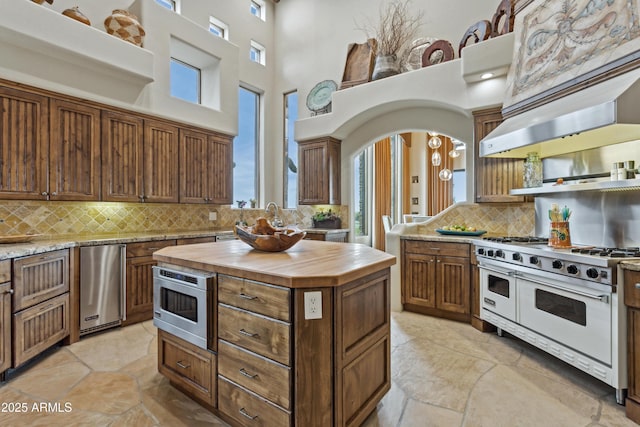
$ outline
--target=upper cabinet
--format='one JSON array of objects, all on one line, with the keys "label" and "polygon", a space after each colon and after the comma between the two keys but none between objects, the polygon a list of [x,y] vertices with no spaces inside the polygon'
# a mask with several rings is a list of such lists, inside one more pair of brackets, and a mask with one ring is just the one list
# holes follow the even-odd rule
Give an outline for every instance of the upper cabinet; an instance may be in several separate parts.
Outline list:
[{"label": "upper cabinet", "polygon": [[479,158],[479,142],[503,121],[500,108],[493,108],[474,112],[474,133],[476,184],[475,202],[524,202],[524,197],[520,195],[510,195],[510,189],[523,187],[523,163],[521,159],[495,158]]},{"label": "upper cabinet", "polygon": [[95,201],[100,200],[100,180],[101,174],[100,167],[101,163],[100,154],[100,110],[86,105],[51,98],[50,136],[51,140],[49,154],[49,187],[48,191],[50,200],[78,200]]},{"label": "upper cabinet", "polygon": [[0,145],[2,164],[0,175],[0,197],[7,199],[46,199],[47,183],[45,160],[47,156],[49,139],[48,128],[48,97],[0,86]]},{"label": "upper cabinet", "polygon": [[231,137],[187,129],[181,129],[180,134],[180,203],[204,203],[227,204],[232,204],[233,151]]},{"label": "upper cabinet", "polygon": [[341,204],[340,181],[340,172],[341,162],[340,141],[331,137],[324,137],[317,139],[299,142],[298,147],[299,170],[298,185],[298,203],[302,205],[331,204]]},{"label": "upper cabinet", "polygon": [[144,120],[144,138],[142,150],[143,168],[143,197],[145,202],[172,202],[177,203],[179,199],[179,174],[178,170],[179,164],[178,160],[179,148],[179,132],[177,127],[163,122],[151,120]]}]

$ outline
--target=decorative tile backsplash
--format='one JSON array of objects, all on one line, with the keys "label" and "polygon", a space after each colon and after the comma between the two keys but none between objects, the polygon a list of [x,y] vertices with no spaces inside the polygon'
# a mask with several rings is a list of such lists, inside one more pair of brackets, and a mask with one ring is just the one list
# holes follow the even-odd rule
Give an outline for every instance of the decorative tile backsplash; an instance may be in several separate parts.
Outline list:
[{"label": "decorative tile backsplash", "polygon": [[533,203],[484,203],[480,204],[472,203],[458,203],[446,209],[423,226],[418,226],[418,233],[432,234],[433,230],[447,225],[462,224],[475,227],[480,230],[485,230],[489,233],[504,236],[535,236],[535,208]]},{"label": "decorative tile backsplash", "polygon": [[[46,235],[124,233],[149,231],[186,230],[204,230],[223,227],[230,228],[240,217],[240,209],[219,205],[175,204],[96,202],[7,201],[3,199],[0,203],[0,235],[31,234],[41,234]],[[280,209],[280,216],[286,224],[296,224],[302,228],[310,228],[312,224],[311,217],[318,207],[313,206],[301,206],[297,209]],[[264,209],[243,209],[242,214],[245,221],[250,224],[255,223],[256,218],[263,216],[271,220],[272,214],[267,214]],[[348,224],[348,206],[333,206],[334,210],[338,211],[343,220],[343,224]],[[209,221],[209,212],[217,212],[217,221]]]}]

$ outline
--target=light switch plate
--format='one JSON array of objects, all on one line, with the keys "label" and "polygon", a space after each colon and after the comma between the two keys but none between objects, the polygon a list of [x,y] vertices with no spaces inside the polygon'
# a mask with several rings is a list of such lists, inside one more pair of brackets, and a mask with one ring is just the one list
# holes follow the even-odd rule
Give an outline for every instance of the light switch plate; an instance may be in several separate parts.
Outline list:
[{"label": "light switch plate", "polygon": [[305,319],[322,319],[322,293],[319,291],[311,291],[309,292],[304,292],[304,301]]}]

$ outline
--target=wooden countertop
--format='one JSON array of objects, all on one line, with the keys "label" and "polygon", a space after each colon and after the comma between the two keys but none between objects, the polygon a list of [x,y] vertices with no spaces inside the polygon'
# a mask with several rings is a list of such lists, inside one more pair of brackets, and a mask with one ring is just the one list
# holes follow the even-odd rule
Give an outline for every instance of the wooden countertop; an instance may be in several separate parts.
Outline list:
[{"label": "wooden countertop", "polygon": [[160,262],[201,270],[222,273],[253,280],[261,281],[291,288],[302,288],[339,286],[380,270],[387,268],[396,263],[396,256],[359,244],[302,240],[287,251],[274,253],[257,251],[239,240],[170,247],[164,248],[154,253],[153,258]]}]

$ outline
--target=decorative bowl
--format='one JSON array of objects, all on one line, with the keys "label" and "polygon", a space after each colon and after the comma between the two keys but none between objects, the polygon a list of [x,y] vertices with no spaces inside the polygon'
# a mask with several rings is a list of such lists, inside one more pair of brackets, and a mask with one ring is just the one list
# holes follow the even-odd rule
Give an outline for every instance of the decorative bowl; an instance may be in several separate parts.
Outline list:
[{"label": "decorative bowl", "polygon": [[258,218],[256,225],[250,226],[235,225],[234,232],[240,240],[257,250],[269,252],[278,252],[285,251],[293,246],[305,237],[306,233],[292,226],[280,228],[274,228],[263,218]]}]

